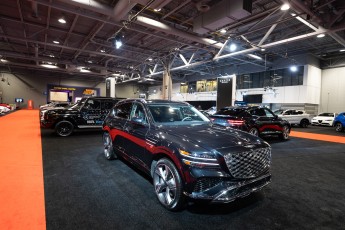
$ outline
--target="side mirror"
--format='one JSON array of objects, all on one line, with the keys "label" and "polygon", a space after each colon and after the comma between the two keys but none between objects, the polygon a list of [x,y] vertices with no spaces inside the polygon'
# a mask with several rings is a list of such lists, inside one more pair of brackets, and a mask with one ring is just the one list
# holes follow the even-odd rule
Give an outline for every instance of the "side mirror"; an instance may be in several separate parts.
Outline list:
[{"label": "side mirror", "polygon": [[143,124],[144,119],[139,117],[132,117],[131,121],[135,121],[134,122]]}]

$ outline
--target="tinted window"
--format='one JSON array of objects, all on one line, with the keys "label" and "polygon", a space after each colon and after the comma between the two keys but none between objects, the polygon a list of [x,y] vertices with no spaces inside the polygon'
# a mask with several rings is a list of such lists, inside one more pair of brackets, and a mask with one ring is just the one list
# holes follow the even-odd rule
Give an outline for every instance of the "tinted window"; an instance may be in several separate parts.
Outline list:
[{"label": "tinted window", "polygon": [[103,101],[102,105],[102,109],[106,109],[106,110],[110,109],[114,106],[115,102],[113,101]]},{"label": "tinted window", "polygon": [[89,109],[100,109],[100,101],[91,99],[87,101],[85,105],[86,108]]},{"label": "tinted window", "polygon": [[129,103],[124,103],[122,104],[121,104],[115,107],[114,115],[121,118],[128,119],[129,119],[131,111],[131,105],[133,104]]},{"label": "tinted window", "polygon": [[268,117],[274,117],[274,115],[271,111],[267,109],[263,109],[265,113],[265,116]]},{"label": "tinted window", "polygon": [[214,114],[216,115],[225,115],[236,116],[240,115],[243,111],[242,109],[223,109],[219,110],[219,111]]},{"label": "tinted window", "polygon": [[261,108],[257,108],[257,109],[250,110],[249,112],[251,115],[258,116],[266,116],[266,114],[265,110]]},{"label": "tinted window", "polygon": [[145,123],[146,125],[147,121],[146,116],[143,106],[139,104],[135,104],[134,103],[132,112],[131,116],[131,120],[141,121],[141,123]]}]

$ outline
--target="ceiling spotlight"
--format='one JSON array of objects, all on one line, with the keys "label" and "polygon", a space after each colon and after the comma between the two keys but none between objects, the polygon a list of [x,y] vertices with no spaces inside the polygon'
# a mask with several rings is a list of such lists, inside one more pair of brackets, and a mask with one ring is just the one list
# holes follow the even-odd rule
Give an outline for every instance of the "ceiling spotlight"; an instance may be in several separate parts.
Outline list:
[{"label": "ceiling spotlight", "polygon": [[50,54],[49,57],[53,58],[56,57],[52,54]]},{"label": "ceiling spotlight", "polygon": [[233,43],[230,45],[230,51],[233,52],[237,49],[237,45]]},{"label": "ceiling spotlight", "polygon": [[59,67],[50,62],[46,63],[41,64],[41,66],[46,68],[55,69]]},{"label": "ceiling spotlight", "polygon": [[295,17],[296,15],[296,13],[291,13],[291,16]]},{"label": "ceiling spotlight", "polygon": [[161,8],[157,9],[154,9],[155,12],[157,12],[161,11]]},{"label": "ceiling spotlight", "polygon": [[340,49],[342,50],[338,50],[341,52],[345,52],[345,49]]},{"label": "ceiling spotlight", "polygon": [[151,62],[153,59],[150,57],[147,59]]},{"label": "ceiling spotlight", "polygon": [[261,48],[261,50],[263,53],[266,49],[265,48]]},{"label": "ceiling spotlight", "polygon": [[254,59],[261,60],[262,60],[262,57],[259,56],[254,54],[247,54],[248,56]]},{"label": "ceiling spotlight", "polygon": [[220,33],[225,34],[227,32],[226,29],[222,29],[221,28]]},{"label": "ceiling spotlight", "polygon": [[92,62],[93,64],[92,60],[88,60],[87,62],[91,64]]},{"label": "ceiling spotlight", "polygon": [[297,70],[297,66],[294,65],[290,67],[290,69],[292,72],[296,72]]},{"label": "ceiling spotlight", "polygon": [[281,7],[280,9],[283,11],[287,11],[286,10],[290,9],[290,5],[286,3],[284,3]]},{"label": "ceiling spotlight", "polygon": [[0,62],[5,63],[9,62],[8,61],[8,60],[2,58],[1,57]]},{"label": "ceiling spotlight", "polygon": [[66,24],[66,21],[64,17],[62,17],[58,19],[58,23],[59,22],[62,24]]},{"label": "ceiling spotlight", "polygon": [[92,72],[90,70],[85,68],[86,67],[82,67],[81,69],[80,67],[80,72],[84,72],[85,73]]},{"label": "ceiling spotlight", "polygon": [[320,38],[321,38],[325,37],[325,34],[318,34],[317,37]]},{"label": "ceiling spotlight", "polygon": [[105,53],[105,49],[101,49],[100,51],[101,53]]},{"label": "ceiling spotlight", "polygon": [[59,44],[60,42],[56,40],[53,40],[54,45],[55,44]]}]

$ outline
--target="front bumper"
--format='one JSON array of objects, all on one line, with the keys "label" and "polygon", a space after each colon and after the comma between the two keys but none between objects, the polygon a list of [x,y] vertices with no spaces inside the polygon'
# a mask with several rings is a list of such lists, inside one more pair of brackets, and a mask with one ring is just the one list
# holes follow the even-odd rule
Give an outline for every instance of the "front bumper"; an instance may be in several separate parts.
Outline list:
[{"label": "front bumper", "polygon": [[188,197],[195,199],[200,199],[209,200],[215,203],[226,203],[231,202],[238,198],[247,196],[252,193],[260,190],[271,182],[271,174],[267,173],[259,177],[251,179],[236,181],[219,178],[221,181],[208,189],[200,192],[185,193]]},{"label": "front bumper", "polygon": [[321,121],[317,120],[316,122],[315,120],[310,124],[314,125],[325,126],[332,126],[333,125],[333,121]]}]

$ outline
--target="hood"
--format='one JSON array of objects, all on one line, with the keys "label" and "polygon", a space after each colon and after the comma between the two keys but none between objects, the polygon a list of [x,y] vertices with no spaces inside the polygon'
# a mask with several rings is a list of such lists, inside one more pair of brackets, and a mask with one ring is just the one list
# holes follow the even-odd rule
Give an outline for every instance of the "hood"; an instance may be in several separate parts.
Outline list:
[{"label": "hood", "polygon": [[218,150],[231,147],[240,146],[262,145],[262,144],[266,145],[267,143],[260,138],[239,130],[225,127],[214,124],[200,124],[202,125],[176,126],[166,126],[162,128],[170,135],[178,137],[187,141],[193,144],[197,145],[206,149],[213,149]]}]

